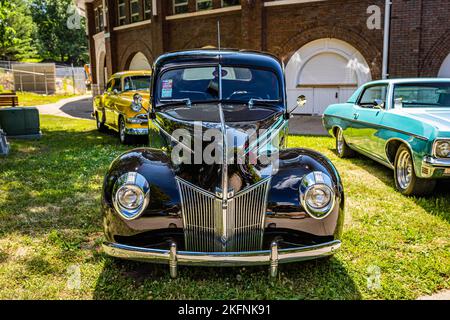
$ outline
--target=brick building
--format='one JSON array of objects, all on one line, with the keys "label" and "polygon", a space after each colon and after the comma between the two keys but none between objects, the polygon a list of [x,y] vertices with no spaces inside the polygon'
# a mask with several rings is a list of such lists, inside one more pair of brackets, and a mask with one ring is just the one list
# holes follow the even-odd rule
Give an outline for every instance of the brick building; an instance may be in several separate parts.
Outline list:
[{"label": "brick building", "polygon": [[300,112],[320,115],[328,104],[345,100],[362,83],[384,77],[450,77],[450,0],[392,0],[392,6],[387,0],[74,0],[87,18],[91,63],[95,83],[101,88],[111,74],[124,70],[149,68],[154,59],[164,52],[210,46],[217,46],[217,20],[221,22],[221,47],[262,50],[276,54],[285,63],[289,102],[294,103],[296,97],[303,92],[309,99],[308,107]]}]

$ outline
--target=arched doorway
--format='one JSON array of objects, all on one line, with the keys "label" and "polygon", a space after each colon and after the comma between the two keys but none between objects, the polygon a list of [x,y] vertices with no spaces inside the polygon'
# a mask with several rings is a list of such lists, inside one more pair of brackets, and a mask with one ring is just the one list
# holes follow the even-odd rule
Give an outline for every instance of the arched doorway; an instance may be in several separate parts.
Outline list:
[{"label": "arched doorway", "polygon": [[131,60],[129,66],[128,70],[147,70],[151,69],[151,66],[148,60],[144,54],[140,52],[139,52],[135,54]]},{"label": "arched doorway", "polygon": [[304,108],[295,110],[295,114],[312,114],[321,115],[329,104],[345,102],[359,86],[371,80],[371,74],[370,69],[365,59],[358,50],[349,44],[341,40],[328,38],[313,41],[300,48],[291,58],[286,67],[286,73],[288,104],[289,108],[295,105],[298,96],[304,94],[307,98],[308,102]]},{"label": "arched doorway", "polygon": [[449,54],[444,61],[439,71],[438,76],[438,77],[443,78],[450,78],[450,54]]}]

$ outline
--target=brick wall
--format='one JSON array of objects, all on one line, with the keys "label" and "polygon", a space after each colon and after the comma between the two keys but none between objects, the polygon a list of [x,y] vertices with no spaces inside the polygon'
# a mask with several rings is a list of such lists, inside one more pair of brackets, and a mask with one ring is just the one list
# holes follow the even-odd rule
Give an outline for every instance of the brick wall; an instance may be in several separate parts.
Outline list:
[{"label": "brick wall", "polygon": [[395,0],[393,4],[392,12],[390,68],[391,77],[419,77],[428,76],[435,77],[446,56],[450,53],[450,0]]}]

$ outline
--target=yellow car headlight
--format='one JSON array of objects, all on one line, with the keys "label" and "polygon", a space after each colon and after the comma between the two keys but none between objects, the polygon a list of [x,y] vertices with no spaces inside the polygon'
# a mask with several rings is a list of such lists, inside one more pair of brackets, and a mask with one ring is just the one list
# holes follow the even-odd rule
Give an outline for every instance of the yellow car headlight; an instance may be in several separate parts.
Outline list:
[{"label": "yellow car headlight", "polygon": [[143,98],[140,94],[136,93],[133,97],[133,101],[131,105],[131,109],[136,112],[140,112],[142,110],[143,106]]}]

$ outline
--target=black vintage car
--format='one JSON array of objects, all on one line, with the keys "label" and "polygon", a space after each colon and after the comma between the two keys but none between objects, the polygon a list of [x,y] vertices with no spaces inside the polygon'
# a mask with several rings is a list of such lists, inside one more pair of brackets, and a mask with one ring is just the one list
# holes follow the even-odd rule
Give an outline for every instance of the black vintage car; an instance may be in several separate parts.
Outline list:
[{"label": "black vintage car", "polygon": [[[286,149],[289,113],[287,108],[284,75],[282,65],[278,59],[268,54],[245,51],[232,51],[200,50],[171,53],[162,56],[154,63],[149,129],[151,146],[126,152],[113,162],[104,181],[102,208],[106,238],[104,249],[108,255],[119,258],[169,264],[172,277],[176,276],[178,265],[226,266],[269,265],[272,276],[277,274],[278,264],[331,256],[341,245],[340,238],[343,222],[344,200],[343,187],[337,170],[327,158],[318,152],[306,149]],[[299,97],[298,104],[303,106],[305,97]]]}]

